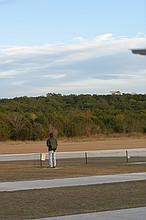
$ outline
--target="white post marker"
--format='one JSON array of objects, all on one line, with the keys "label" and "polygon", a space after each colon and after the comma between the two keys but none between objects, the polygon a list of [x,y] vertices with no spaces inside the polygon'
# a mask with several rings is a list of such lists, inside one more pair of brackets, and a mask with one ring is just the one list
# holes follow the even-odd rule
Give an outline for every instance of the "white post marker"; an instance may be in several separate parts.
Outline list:
[{"label": "white post marker", "polygon": [[128,164],[128,160],[130,159],[130,155],[128,151],[126,151],[126,160]]},{"label": "white post marker", "polygon": [[46,156],[43,152],[41,155],[41,160],[44,161],[45,161],[46,157]]},{"label": "white post marker", "polygon": [[42,168],[42,161],[45,161],[46,157],[46,154],[42,153],[40,155],[40,164]]}]

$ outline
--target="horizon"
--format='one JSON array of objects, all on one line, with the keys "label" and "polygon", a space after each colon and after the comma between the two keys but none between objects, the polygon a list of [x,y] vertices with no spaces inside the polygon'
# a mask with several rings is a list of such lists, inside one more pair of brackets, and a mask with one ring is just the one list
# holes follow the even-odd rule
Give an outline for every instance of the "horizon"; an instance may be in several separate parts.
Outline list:
[{"label": "horizon", "polygon": [[50,96],[50,97],[54,95],[63,97],[64,96],[83,96],[81,95],[85,96],[88,95],[93,96],[97,95],[95,96],[115,96],[130,95],[146,95],[146,93],[132,93],[134,92],[130,93],[124,93],[124,92],[121,94],[116,94],[108,92],[110,93],[106,94],[92,94],[86,93],[74,94],[76,93],[66,94],[54,93],[50,93],[50,95],[46,94],[47,95],[32,96],[20,96],[12,97],[0,98],[0,100],[5,99],[15,99],[19,98],[17,99],[22,98],[41,98],[41,97],[45,98]]}]

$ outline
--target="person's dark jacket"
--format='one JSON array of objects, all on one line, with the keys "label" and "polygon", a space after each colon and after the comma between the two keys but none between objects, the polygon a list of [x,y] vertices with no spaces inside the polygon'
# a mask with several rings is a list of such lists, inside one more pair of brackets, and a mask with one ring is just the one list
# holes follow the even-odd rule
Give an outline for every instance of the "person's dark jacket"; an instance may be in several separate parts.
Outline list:
[{"label": "person's dark jacket", "polygon": [[58,144],[56,138],[52,137],[50,137],[47,139],[47,143],[46,143],[49,151],[53,151],[51,150],[56,151]]}]

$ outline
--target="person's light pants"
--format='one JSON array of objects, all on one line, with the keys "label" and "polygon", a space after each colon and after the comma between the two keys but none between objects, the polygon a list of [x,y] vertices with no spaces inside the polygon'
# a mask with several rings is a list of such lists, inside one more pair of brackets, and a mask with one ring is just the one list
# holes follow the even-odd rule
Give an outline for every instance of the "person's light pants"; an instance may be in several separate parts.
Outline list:
[{"label": "person's light pants", "polygon": [[53,151],[49,151],[48,154],[49,165],[51,168],[56,167],[56,153],[52,150]]}]

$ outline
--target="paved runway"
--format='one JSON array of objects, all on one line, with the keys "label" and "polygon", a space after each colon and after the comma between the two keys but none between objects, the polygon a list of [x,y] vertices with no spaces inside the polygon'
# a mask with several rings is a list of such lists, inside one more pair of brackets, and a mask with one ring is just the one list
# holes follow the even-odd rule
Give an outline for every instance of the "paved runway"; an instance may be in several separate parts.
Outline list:
[{"label": "paved runway", "polygon": [[85,214],[72,215],[56,217],[51,217],[39,219],[34,219],[37,220],[145,220],[146,218],[146,207],[141,207],[143,208],[139,208],[125,209],[112,211],[100,212]]},{"label": "paved runway", "polygon": [[86,177],[68,178],[57,179],[45,180],[41,180],[27,181],[7,182],[0,182],[0,192],[9,191],[31,190],[33,189],[52,188],[60,187],[75,186],[91,185],[107,183],[120,182],[133,181],[142,180],[146,180],[146,172],[142,172],[144,173],[139,173],[121,174],[111,175],[91,176]]},{"label": "paved runway", "polygon": [[[56,155],[57,159],[77,158],[84,158],[87,156],[89,157],[87,158],[94,157],[122,157],[126,158],[126,152],[127,152],[129,157],[146,157],[146,148],[134,148],[136,149],[131,149],[125,150],[127,149],[108,150],[103,150],[87,151],[61,152],[56,152]],[[40,160],[42,153],[28,153],[26,154],[0,154],[0,161],[9,161],[26,160]],[[47,159],[48,156],[47,153],[43,153],[43,156]]]}]

